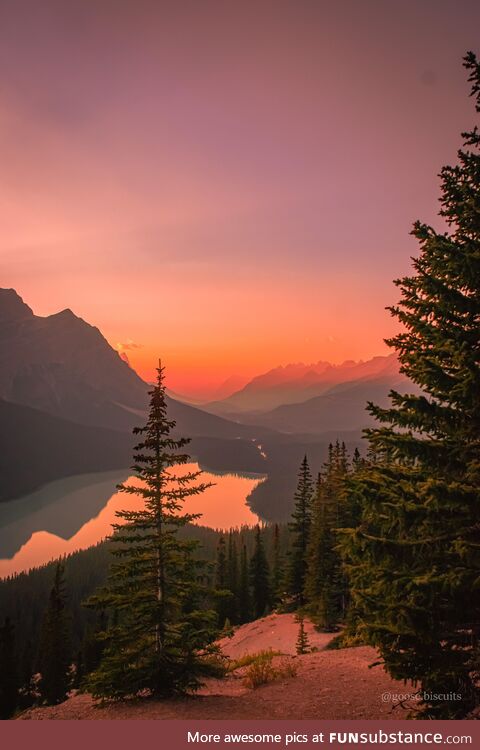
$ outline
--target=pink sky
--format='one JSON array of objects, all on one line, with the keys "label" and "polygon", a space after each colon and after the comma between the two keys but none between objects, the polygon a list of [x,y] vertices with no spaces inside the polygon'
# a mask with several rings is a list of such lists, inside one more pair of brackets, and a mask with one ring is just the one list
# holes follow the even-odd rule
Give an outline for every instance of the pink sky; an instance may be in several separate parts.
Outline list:
[{"label": "pink sky", "polygon": [[334,3],[301,1],[227,3],[210,1],[167,5],[158,2],[22,0],[0,5],[0,165],[0,286],[14,287],[38,314],[46,315],[67,307],[100,328],[112,344],[135,342],[128,355],[133,365],[148,379],[159,354],[168,366],[169,385],[176,390],[207,394],[232,373],[250,376],[284,362],[366,358],[386,351],[382,339],[393,331],[385,306],[398,298],[391,279],[407,272],[416,247],[408,233],[415,218],[436,222],[439,168],[454,160],[460,133],[472,124],[474,115],[461,62],[463,53],[477,44],[480,13],[477,3],[435,0],[386,3],[381,0]]}]

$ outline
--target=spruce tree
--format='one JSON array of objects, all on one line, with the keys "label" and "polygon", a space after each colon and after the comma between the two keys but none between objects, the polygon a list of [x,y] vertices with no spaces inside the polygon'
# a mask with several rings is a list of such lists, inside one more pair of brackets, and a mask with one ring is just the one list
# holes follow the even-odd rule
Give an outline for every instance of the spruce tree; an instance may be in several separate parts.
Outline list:
[{"label": "spruce tree", "polygon": [[252,592],[252,608],[254,620],[265,615],[270,603],[269,567],[264,547],[262,531],[257,523],[255,534],[255,544],[254,551],[250,560],[250,577]]},{"label": "spruce tree", "polygon": [[177,468],[189,463],[190,458],[183,450],[189,440],[173,436],[175,422],[168,419],[163,367],[159,365],[156,385],[150,392],[150,409],[146,425],[133,431],[142,437],[135,449],[133,469],[138,482],[119,486],[119,490],[143,498],[143,507],[139,510],[117,512],[120,522],[114,525],[112,544],[115,561],[111,567],[107,585],[89,603],[110,613],[110,624],[105,634],[105,647],[99,667],[89,677],[89,688],[95,697],[117,698],[136,695],[141,691],[148,691],[151,695],[163,697],[197,688],[202,674],[209,668],[205,657],[212,649],[211,644],[214,634],[215,613],[205,608],[205,590],[193,573],[188,558],[196,552],[198,544],[195,540],[183,540],[178,537],[178,531],[201,515],[181,512],[184,501],[203,492],[209,485],[199,481],[201,471],[182,473]]},{"label": "spruce tree", "polygon": [[308,636],[305,630],[304,618],[303,615],[298,615],[296,619],[299,625],[298,634],[296,644],[296,651],[297,655],[303,655],[307,653],[311,650],[309,641]]},{"label": "spruce tree", "polygon": [[104,610],[101,609],[93,626],[89,625],[85,630],[81,649],[82,653],[84,674],[88,675],[96,669],[100,664],[106,643],[105,638],[107,627],[107,616]]},{"label": "spruce tree", "polygon": [[231,607],[231,601],[233,597],[232,593],[228,588],[228,573],[226,543],[223,534],[219,539],[216,552],[215,575],[215,591],[216,609],[218,617],[218,624],[220,628],[224,627],[225,620],[230,617]]},{"label": "spruce tree", "polygon": [[304,597],[310,613],[320,627],[327,631],[336,630],[340,621],[344,618],[346,606],[346,582],[338,549],[338,529],[346,525],[349,512],[345,489],[345,483],[348,471],[348,459],[345,445],[338,442],[329,446],[328,457],[318,478],[316,495],[313,505],[313,514],[311,531],[307,555],[307,570],[305,578]]},{"label": "spruce tree", "polygon": [[358,447],[356,447],[353,454],[352,463],[352,470],[355,472],[359,470],[363,466],[364,462],[362,458],[359,450]]},{"label": "spruce tree", "polygon": [[[404,326],[400,333],[386,342],[396,350],[402,371],[421,389],[417,394],[392,392],[390,408],[368,407],[379,424],[367,432],[372,459],[352,482],[361,510],[361,521],[345,538],[343,543],[360,632],[378,649],[391,676],[418,683],[424,696],[455,694],[456,700],[423,698],[424,715],[433,718],[462,718],[480,704],[480,597],[478,593],[480,574],[480,134],[477,128],[463,134],[464,146],[458,153],[458,164],[441,169],[441,214],[450,229],[442,233],[418,221],[412,229],[421,253],[413,262],[413,274],[397,281],[402,300],[390,312]],[[478,112],[480,112],[480,64],[471,52],[464,58]]]},{"label": "spruce tree", "polygon": [[0,719],[5,720],[12,717],[17,706],[18,698],[18,680],[16,656],[15,637],[14,628],[10,618],[6,617],[3,626],[0,627]]},{"label": "spruce tree", "polygon": [[76,689],[80,689],[85,675],[84,658],[82,649],[78,649],[74,665],[74,676],[72,682],[72,686]]},{"label": "spruce tree", "polygon": [[249,621],[251,616],[251,601],[249,581],[249,564],[246,544],[245,544],[242,538],[241,543],[240,570],[239,575],[238,611],[239,623],[245,623]]},{"label": "spruce tree", "polygon": [[17,642],[17,654],[19,654],[19,686],[26,691],[28,691],[30,687],[33,674],[33,666],[35,662],[35,650],[31,639],[29,638],[22,644]]},{"label": "spruce tree", "polygon": [[71,620],[67,608],[67,601],[64,576],[64,562],[59,562],[56,567],[53,586],[50,593],[49,600],[42,625],[40,639],[39,665],[41,676],[39,687],[42,699],[49,705],[58,704],[66,699],[70,685],[70,669],[72,662],[71,629]]},{"label": "spruce tree", "polygon": [[231,593],[231,597],[228,612],[228,618],[232,624],[238,624],[238,596],[239,578],[238,557],[236,541],[233,532],[230,530],[228,540],[227,573],[227,588]]},{"label": "spruce tree", "polygon": [[222,534],[218,541],[216,554],[215,575],[215,587],[219,590],[225,590],[227,586],[227,562],[226,545],[224,536]]},{"label": "spruce tree", "polygon": [[271,588],[272,604],[276,604],[281,601],[283,593],[283,583],[284,579],[283,562],[280,544],[280,530],[279,526],[276,522],[273,529],[272,573]]},{"label": "spruce tree", "polygon": [[304,590],[307,565],[307,551],[310,532],[313,490],[313,483],[307,458],[305,454],[298,473],[298,483],[294,498],[295,503],[291,521],[289,525],[291,532],[291,543],[288,570],[288,593],[298,605],[302,605],[304,601]]}]

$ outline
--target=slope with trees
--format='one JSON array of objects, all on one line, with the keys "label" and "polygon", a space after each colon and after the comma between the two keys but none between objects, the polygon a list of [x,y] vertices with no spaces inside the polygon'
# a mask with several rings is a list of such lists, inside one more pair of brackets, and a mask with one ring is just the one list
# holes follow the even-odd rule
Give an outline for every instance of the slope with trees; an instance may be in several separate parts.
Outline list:
[{"label": "slope with trees", "polygon": [[[464,146],[458,153],[458,164],[441,169],[441,214],[450,230],[442,233],[418,221],[413,230],[421,251],[413,263],[414,273],[396,282],[401,291],[401,301],[390,310],[404,329],[387,343],[397,351],[402,371],[423,390],[424,395],[393,392],[389,408],[369,405],[378,425],[367,433],[376,460],[359,473],[353,485],[361,510],[360,524],[346,537],[344,548],[360,632],[378,648],[388,671],[394,678],[418,682],[426,717],[461,718],[480,704],[480,597],[477,592],[480,579],[480,174],[480,134],[477,128],[463,134]],[[477,109],[480,113],[480,63],[471,52],[464,59]],[[434,695],[456,695],[455,700],[430,698]]]}]

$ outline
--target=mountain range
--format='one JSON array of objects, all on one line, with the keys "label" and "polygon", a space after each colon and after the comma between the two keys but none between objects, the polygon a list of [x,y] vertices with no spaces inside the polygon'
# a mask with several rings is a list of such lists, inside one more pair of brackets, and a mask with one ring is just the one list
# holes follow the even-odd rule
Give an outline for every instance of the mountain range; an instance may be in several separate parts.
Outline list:
[{"label": "mountain range", "polygon": [[224,399],[204,404],[202,408],[213,413],[231,416],[246,413],[263,413],[284,405],[300,403],[329,392],[341,384],[347,385],[360,382],[375,381],[393,382],[400,379],[397,357],[393,354],[388,356],[377,356],[369,360],[356,362],[349,360],[337,365],[322,361],[312,364],[297,363],[277,367],[254,378],[242,388]]},{"label": "mountain range", "polygon": [[[0,500],[6,500],[33,491],[48,481],[76,474],[123,468],[131,462],[132,427],[145,422],[149,386],[110,345],[99,330],[68,310],[45,317],[37,316],[13,289],[0,289]],[[238,379],[229,381],[219,392],[231,395],[202,406],[185,402],[182,396],[167,395],[169,416],[177,421],[176,433],[192,438],[191,453],[201,465],[217,471],[256,472],[269,475],[254,491],[249,501],[261,516],[273,520],[289,517],[297,466],[306,451],[319,466],[327,452],[329,440],[346,439],[351,450],[361,442],[361,430],[372,421],[365,409],[367,400],[386,405],[389,389],[412,390],[412,384],[400,373],[395,356],[383,356],[360,362],[295,364],[270,370],[231,392]]]},{"label": "mountain range", "polygon": [[[0,289],[0,398],[6,401],[24,405],[81,424],[126,431],[145,419],[149,387],[109,344],[98,329],[83,320],[68,309],[46,317],[37,316],[13,289]],[[169,415],[176,420],[178,431],[191,437],[200,436],[227,438],[250,437],[253,430],[168,397]]]},{"label": "mountain range", "polygon": [[360,431],[364,428],[372,425],[374,421],[367,410],[367,403],[372,402],[384,408],[389,404],[389,390],[409,392],[417,391],[408,380],[400,375],[396,377],[380,378],[354,381],[337,385],[321,395],[303,402],[279,406],[272,410],[261,414],[244,414],[239,418],[246,423],[253,421],[261,425],[284,433],[322,435],[329,433],[333,435],[351,431]]},{"label": "mountain range", "polygon": [[[0,289],[0,502],[34,490],[48,482],[71,475],[127,467],[131,462],[133,440],[131,432],[133,427],[144,422],[147,411],[149,387],[109,344],[98,329],[67,310],[45,317],[37,316],[13,289]],[[169,416],[176,420],[176,433],[194,438],[194,453],[200,461],[203,455],[220,468],[242,468],[246,462],[258,466],[258,452],[251,439],[271,431],[227,420],[168,397]],[[212,460],[212,446],[217,446],[216,461]],[[238,446],[237,457],[232,456],[232,446]],[[232,462],[232,466],[225,466],[225,461]]]}]

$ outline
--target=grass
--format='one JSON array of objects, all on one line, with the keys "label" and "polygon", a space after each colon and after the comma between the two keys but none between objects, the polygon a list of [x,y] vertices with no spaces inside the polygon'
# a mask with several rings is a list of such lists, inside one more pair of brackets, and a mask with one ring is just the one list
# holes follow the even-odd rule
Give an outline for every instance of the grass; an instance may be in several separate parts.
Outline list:
[{"label": "grass", "polygon": [[247,654],[235,660],[231,660],[228,667],[228,671],[231,672],[244,667],[248,667],[258,661],[273,659],[274,656],[280,656],[282,652],[270,650],[263,650],[255,653]]},{"label": "grass", "polygon": [[351,633],[346,630],[344,630],[325,645],[324,650],[333,650],[350,648],[367,645],[365,641],[360,634]]},{"label": "grass", "polygon": [[295,665],[291,663],[288,659],[284,659],[277,665],[273,665],[273,657],[279,654],[270,650],[250,655],[250,661],[244,677],[244,684],[249,688],[254,689],[277,680],[295,676],[297,672]]}]

